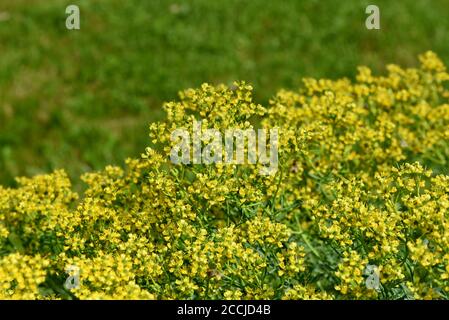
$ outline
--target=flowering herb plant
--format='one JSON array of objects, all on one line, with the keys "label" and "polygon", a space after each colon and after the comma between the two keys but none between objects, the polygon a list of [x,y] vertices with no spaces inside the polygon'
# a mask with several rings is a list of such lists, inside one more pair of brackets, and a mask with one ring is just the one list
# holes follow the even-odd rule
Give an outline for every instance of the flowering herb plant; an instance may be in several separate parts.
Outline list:
[{"label": "flowering herb plant", "polygon": [[[361,67],[355,80],[304,79],[304,86],[297,91],[280,90],[265,107],[253,102],[251,85],[239,81],[231,87],[206,85],[180,92],[180,101],[165,103],[166,120],[150,125],[151,144],[140,159],[127,159],[125,167],[109,166],[99,172],[87,173],[81,178],[88,186],[80,195],[72,190],[71,183],[63,170],[46,175],[17,179],[17,188],[0,188],[0,299],[420,299],[447,299],[449,292],[449,92],[445,85],[449,77],[445,67],[434,53],[428,52],[420,56],[421,66],[416,69],[405,69],[389,64],[386,76],[373,76],[369,68]],[[256,125],[266,129],[279,128],[278,169],[270,175],[259,175],[260,164],[188,163],[172,163],[169,158],[174,143],[169,136],[178,128],[190,128],[199,119],[202,126],[224,132],[227,128],[254,129]],[[67,286],[68,270],[75,265],[78,272],[77,286]]]}]

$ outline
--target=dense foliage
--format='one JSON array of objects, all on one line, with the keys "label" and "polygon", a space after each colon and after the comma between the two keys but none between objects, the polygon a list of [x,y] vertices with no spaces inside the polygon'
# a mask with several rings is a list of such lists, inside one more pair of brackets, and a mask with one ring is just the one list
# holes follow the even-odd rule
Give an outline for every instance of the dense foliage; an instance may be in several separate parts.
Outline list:
[{"label": "dense foliage", "polygon": [[[444,84],[449,78],[444,65],[431,51],[420,56],[421,66],[417,69],[405,69],[389,64],[387,76],[374,76],[367,67],[360,68],[355,81],[304,79],[304,86],[297,92],[280,90],[265,108],[252,100],[252,87],[242,82],[229,87],[205,85],[180,93],[180,101],[165,104],[166,120],[150,125],[152,144],[140,159],[128,159],[124,168],[109,165],[102,171],[85,174],[82,178],[88,188],[81,194],[75,193],[64,170],[28,178],[18,178],[18,188],[0,188],[0,298],[159,299],[349,299],[449,298],[449,93]],[[280,131],[278,172],[267,176],[258,174],[258,165],[193,164],[176,166],[170,162],[170,133],[179,127],[190,128],[194,120],[202,119],[203,127],[224,130],[230,128],[277,127]],[[80,268],[80,287],[69,290],[63,287],[68,265]]]}]

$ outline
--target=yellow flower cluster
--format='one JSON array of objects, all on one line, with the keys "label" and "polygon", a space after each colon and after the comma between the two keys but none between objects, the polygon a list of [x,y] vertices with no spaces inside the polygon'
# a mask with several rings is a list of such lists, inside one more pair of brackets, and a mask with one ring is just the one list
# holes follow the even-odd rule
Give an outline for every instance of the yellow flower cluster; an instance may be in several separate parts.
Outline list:
[{"label": "yellow flower cluster", "polygon": [[48,259],[44,259],[39,255],[29,256],[18,253],[12,253],[2,257],[0,261],[0,299],[35,299],[40,297],[40,292],[39,287],[45,280],[49,263]]},{"label": "yellow flower cluster", "polygon": [[[151,144],[140,159],[128,159],[123,167],[112,166],[81,176],[87,187],[80,195],[74,192],[64,171],[17,180],[17,188],[0,188],[0,299],[374,299],[448,299],[449,293],[449,93],[444,83],[449,79],[445,66],[434,53],[428,52],[420,56],[420,68],[405,69],[389,64],[386,76],[374,76],[369,68],[361,66],[355,80],[305,79],[303,87],[296,91],[280,90],[265,107],[253,102],[252,87],[242,81],[226,87],[206,85],[181,92],[179,101],[166,103],[167,119],[150,125]],[[191,130],[200,119],[203,129],[213,128],[223,132],[228,129],[279,128],[279,169],[271,175],[259,175],[260,164],[175,164],[170,161],[171,133],[180,128]],[[70,267],[75,267],[80,273],[70,274]]]}]

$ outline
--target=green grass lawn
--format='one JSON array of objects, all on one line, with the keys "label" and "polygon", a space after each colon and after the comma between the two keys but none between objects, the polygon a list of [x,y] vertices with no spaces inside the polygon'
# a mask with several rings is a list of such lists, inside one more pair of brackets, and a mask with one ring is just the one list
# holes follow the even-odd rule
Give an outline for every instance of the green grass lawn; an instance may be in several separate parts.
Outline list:
[{"label": "green grass lawn", "polygon": [[[139,156],[148,142],[147,131],[148,123],[162,117],[161,105],[164,101],[176,99],[178,90],[198,86],[204,82],[229,84],[234,80],[245,80],[253,84],[257,100],[263,104],[280,88],[297,88],[304,76],[337,78],[343,76],[353,77],[357,65],[365,64],[380,73],[387,62],[414,67],[418,53],[431,49],[449,64],[449,4],[447,0],[364,1],[312,0],[308,1],[292,0],[273,1],[261,0],[208,0],[186,1],[125,0],[0,0],[0,184],[11,185],[15,176],[30,175],[64,167],[73,179],[83,172],[98,169],[108,164],[121,164],[125,158]],[[81,11],[81,31],[70,31],[65,28],[65,7],[70,4],[78,4]],[[381,30],[366,30],[365,25],[367,4],[377,4],[381,11]]]}]

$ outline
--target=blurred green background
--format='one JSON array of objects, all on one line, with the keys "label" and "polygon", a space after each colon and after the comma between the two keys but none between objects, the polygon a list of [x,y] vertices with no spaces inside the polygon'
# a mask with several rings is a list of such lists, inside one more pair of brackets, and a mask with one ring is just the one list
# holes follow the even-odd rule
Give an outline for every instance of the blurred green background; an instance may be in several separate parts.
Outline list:
[{"label": "blurred green background", "polygon": [[[176,99],[178,90],[198,86],[204,82],[229,84],[234,80],[245,80],[253,84],[257,101],[264,103],[280,88],[297,88],[303,76],[336,78],[344,76],[354,77],[357,65],[367,65],[381,73],[386,63],[396,63],[405,66],[417,66],[417,54],[432,49],[447,63],[449,58],[449,0],[358,1],[324,0],[281,0],[200,0],[192,1],[125,0],[0,0],[0,184],[11,185],[15,176],[48,172],[57,168],[65,168],[74,179],[81,173],[101,168],[108,164],[121,164],[125,158],[139,156],[148,143],[147,130],[149,122],[163,118],[162,102]],[[81,12],[81,31],[70,31],[65,28],[65,8],[70,4],[79,5]],[[381,30],[366,30],[365,25],[367,4],[379,5],[381,13]]]}]

